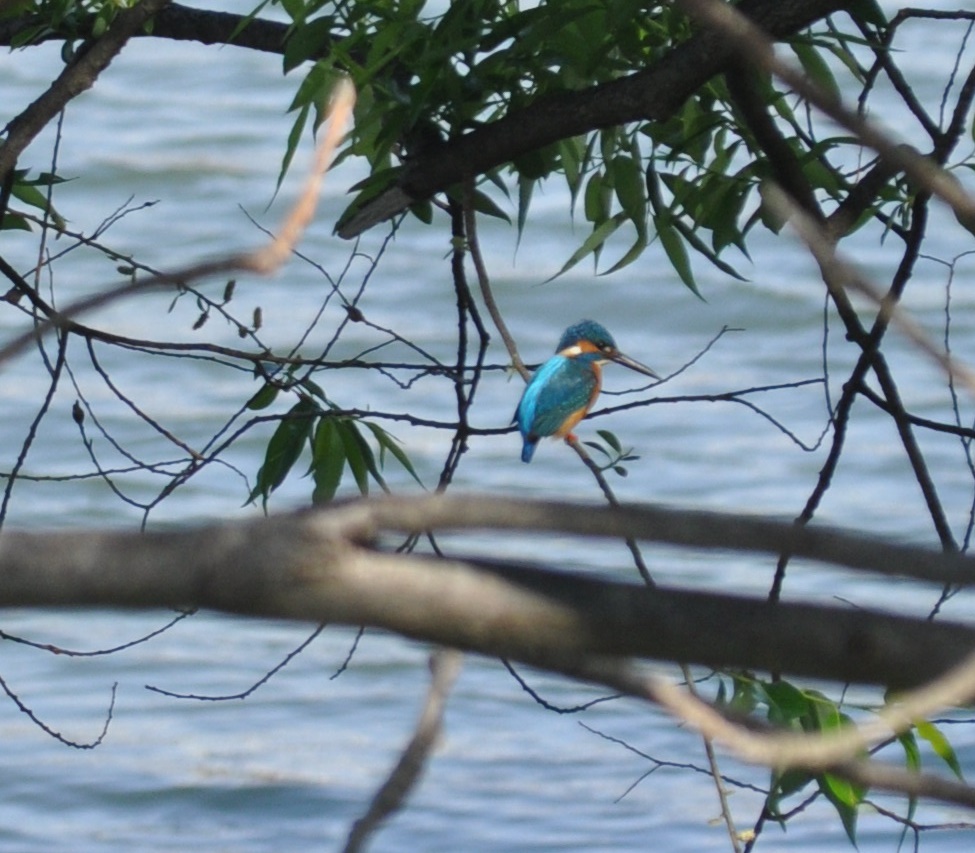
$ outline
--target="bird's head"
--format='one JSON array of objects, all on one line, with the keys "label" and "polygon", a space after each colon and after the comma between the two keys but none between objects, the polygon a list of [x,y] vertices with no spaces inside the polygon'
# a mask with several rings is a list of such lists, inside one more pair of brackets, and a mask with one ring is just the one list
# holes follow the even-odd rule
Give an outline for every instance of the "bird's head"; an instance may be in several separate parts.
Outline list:
[{"label": "bird's head", "polygon": [[635,371],[656,379],[662,378],[650,368],[620,352],[613,337],[604,326],[592,320],[582,320],[566,329],[559,342],[556,353],[568,358],[583,358],[596,363],[611,361],[621,364]]}]

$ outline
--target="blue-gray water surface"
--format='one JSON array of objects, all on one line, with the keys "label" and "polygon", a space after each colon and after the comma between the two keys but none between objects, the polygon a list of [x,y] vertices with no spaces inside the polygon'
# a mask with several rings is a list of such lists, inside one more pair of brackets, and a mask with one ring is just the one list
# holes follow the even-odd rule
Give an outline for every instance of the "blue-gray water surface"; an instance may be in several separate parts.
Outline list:
[{"label": "blue-gray water surface", "polygon": [[[96,739],[118,684],[108,735],[95,750],[71,750],[45,733],[11,701],[0,702],[0,851],[306,851],[338,849],[408,738],[427,683],[427,647],[369,631],[339,678],[356,633],[331,627],[247,699],[213,702],[170,698],[146,686],[187,694],[228,695],[243,692],[305,640],[313,627],[198,614],[146,643],[106,656],[69,658],[6,642],[0,660],[3,685],[48,726],[74,742]],[[443,740],[409,806],[382,830],[370,848],[377,851],[692,851],[729,849],[699,738],[634,701],[606,701],[577,716],[542,709],[496,661],[468,658],[449,704]],[[298,81],[282,77],[278,57],[141,38],[66,112],[57,168],[75,180],[59,187],[54,201],[71,228],[89,233],[121,207],[156,203],[120,218],[100,239],[121,254],[164,269],[260,244],[293,200],[310,152],[302,148],[278,198],[270,203],[291,119],[284,113]],[[606,322],[624,349],[668,376],[690,362],[726,325],[730,330],[702,358],[657,391],[660,397],[717,393],[822,376],[824,294],[813,264],[791,237],[760,236],[741,283],[698,263],[702,301],[677,282],[656,245],[637,263],[604,280],[583,265],[546,284],[586,234],[565,215],[567,195],[552,183],[536,196],[531,223],[519,245],[510,227],[486,221],[481,234],[496,295],[528,362],[545,359],[565,324],[588,315]],[[633,409],[579,427],[582,439],[608,427],[640,456],[613,485],[620,499],[793,516],[801,509],[826,455],[823,447],[807,452],[763,415],[734,403],[674,402]],[[888,419],[859,403],[842,465],[819,520],[936,545],[924,506]],[[448,229],[407,222],[386,250],[359,305],[369,318],[449,360],[454,344]],[[143,358],[106,347],[98,355],[119,387],[188,446],[203,442],[258,388],[252,375],[209,363]],[[473,438],[453,488],[597,502],[593,479],[564,446],[546,442],[529,468],[520,462],[518,438],[510,434]],[[23,481],[14,489],[7,524],[24,527],[138,526],[143,517],[95,477],[66,482]],[[329,284],[316,267],[296,260],[271,279],[240,278],[232,307],[243,317],[260,305],[268,345],[286,348],[321,304]],[[2,630],[69,649],[109,649],[159,629],[170,614],[3,612]],[[193,300],[160,295],[117,303],[89,318],[91,324],[133,337],[244,344],[218,317],[196,332]],[[658,582],[764,595],[774,567],[769,559],[648,549],[648,561]],[[786,586],[787,597],[851,602],[924,614],[937,591],[796,564]],[[211,466],[148,514],[148,527],[254,514],[243,478],[230,467]],[[942,334],[949,262],[971,246],[970,236],[940,212],[907,303],[934,338]],[[405,393],[379,376],[330,374],[329,396],[344,403],[450,418],[455,400],[450,385],[430,380]],[[465,539],[456,546],[514,558],[543,552],[560,565],[636,579],[624,547],[508,537]],[[69,412],[76,393],[66,385],[45,422],[24,471],[53,476],[93,469]],[[74,377],[107,429],[139,457],[163,460],[183,455],[124,406],[89,369]],[[13,465],[46,375],[32,356],[23,356],[0,373],[4,471]],[[890,357],[911,411],[950,419],[948,392],[939,369],[894,335]],[[335,276],[352,249],[330,233],[347,187],[363,174],[354,163],[329,175],[319,215],[300,246],[302,253]],[[810,385],[748,398],[809,446],[816,445],[828,417],[822,386]],[[56,47],[0,55],[4,121],[37,95],[61,66]],[[759,850],[849,850],[835,811],[818,801],[780,830],[768,828]],[[972,502],[972,479],[958,443],[921,437],[953,526],[962,531]],[[115,263],[77,251],[55,268],[60,302],[116,281]],[[505,427],[519,395],[518,383],[498,371],[484,379],[471,420],[479,427]],[[954,348],[971,360],[975,298],[963,259],[951,285]],[[392,426],[427,484],[434,480],[446,448],[439,432]],[[552,704],[571,707],[601,695],[591,689],[527,671],[530,684]],[[861,851],[896,850],[899,826],[867,810],[859,820]],[[269,432],[253,431],[229,450],[226,459],[252,479]],[[857,262],[883,282],[897,256],[867,237],[853,244]],[[834,324],[828,350],[833,399],[853,357]],[[756,819],[763,797],[748,787],[732,789],[731,806],[742,830]],[[971,849],[972,834],[959,828],[925,835],[924,851]],[[310,482],[295,475],[274,495],[271,510],[307,503]],[[164,482],[140,471],[117,481],[137,501],[151,500]],[[39,171],[51,164],[54,137],[46,132],[20,160]],[[335,355],[353,353],[381,340],[371,329],[350,327]],[[917,86],[937,91],[950,55],[915,69]],[[4,231],[5,255],[28,270],[32,242]],[[760,787],[767,775],[720,755],[727,776]],[[968,726],[949,731],[964,765],[973,767],[975,736]],[[307,345],[320,348],[345,312],[330,305]],[[934,805],[918,813],[928,823],[947,823],[971,816]],[[959,595],[944,607],[948,618],[966,619],[972,599]],[[0,334],[22,329],[23,315],[0,310]],[[625,389],[630,378],[608,371],[607,391]],[[887,125],[910,136],[908,119],[885,113]],[[352,293],[367,265],[355,260],[346,285]],[[389,470],[394,489],[416,489],[409,477]],[[385,230],[363,240],[362,252],[377,253]],[[122,464],[102,440],[95,441],[105,463]],[[489,360],[508,360],[495,340]]]}]

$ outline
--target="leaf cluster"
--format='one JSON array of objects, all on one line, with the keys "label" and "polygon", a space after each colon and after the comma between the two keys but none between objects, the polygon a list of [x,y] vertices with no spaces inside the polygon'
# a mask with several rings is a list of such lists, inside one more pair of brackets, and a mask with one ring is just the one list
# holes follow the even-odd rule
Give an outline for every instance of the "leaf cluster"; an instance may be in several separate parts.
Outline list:
[{"label": "leaf cluster", "polygon": [[[297,383],[298,400],[280,417],[278,425],[269,441],[248,502],[252,502],[260,497],[265,508],[270,495],[284,482],[298,460],[309,450],[311,458],[306,476],[311,474],[314,484],[312,502],[317,505],[329,502],[335,496],[346,470],[350,472],[360,493],[368,494],[371,481],[388,492],[382,472],[388,454],[418,482],[423,485],[410,460],[393,436],[377,424],[358,418],[341,414],[339,408],[329,401],[319,385],[306,377]],[[283,388],[280,384],[268,382],[246,404],[252,410],[264,410],[275,401]],[[369,435],[376,446],[376,451],[370,446]]]},{"label": "leaf cluster", "polygon": [[[33,178],[29,177],[30,170],[13,170],[10,177],[10,196],[21,203],[38,210],[51,219],[55,227],[60,230],[64,227],[64,221],[51,204],[48,195],[42,190],[65,181],[62,177],[46,172],[40,174]],[[31,223],[27,217],[7,204],[0,215],[0,230],[31,230]]]},{"label": "leaf cluster", "polygon": [[[747,674],[731,675],[730,685],[723,679],[719,681],[717,704],[736,716],[763,712],[767,721],[780,729],[808,733],[827,734],[855,724],[840,703],[816,690],[799,687],[783,679],[763,680]],[[802,793],[807,797],[810,788],[827,800],[836,811],[852,844],[856,845],[857,818],[869,792],[866,788],[828,771],[814,772],[799,768],[771,772],[766,812],[772,819],[784,824],[790,813],[789,803]],[[926,742],[933,753],[961,780],[962,772],[956,753],[945,735],[932,721],[917,721],[913,728],[899,735],[895,740],[903,750],[905,768],[919,772],[922,760],[918,739]],[[917,801],[911,798],[906,820],[913,819]]]},{"label": "leaf cluster", "polygon": [[[673,5],[655,6],[627,0],[550,0],[535,4],[496,0],[470,0],[433,11],[423,2],[326,3],[321,0],[277,0],[292,21],[283,61],[286,72],[302,69],[303,76],[290,108],[296,115],[282,163],[282,178],[310,121],[314,129],[323,119],[336,74],[349,74],[359,92],[355,128],[343,156],[363,156],[371,169],[337,228],[364,204],[391,187],[412,158],[429,156],[437,147],[472,130],[543,104],[557,103],[559,96],[639,73],[691,35],[690,22]],[[505,207],[515,207],[519,235],[524,227],[536,188],[549,177],[560,176],[570,189],[573,210],[581,209],[589,231],[558,273],[590,257],[599,268],[603,250],[626,237],[622,251],[602,271],[609,274],[635,261],[656,241],[684,285],[697,292],[692,260],[696,254],[729,275],[743,277],[724,256],[730,247],[747,256],[747,234],[757,223],[777,228],[762,206],[757,189],[781,169],[743,112],[740,93],[730,91],[725,78],[714,78],[667,118],[617,125],[526,150],[512,162],[479,176],[473,205],[484,214],[509,220]],[[788,158],[820,201],[842,202],[862,168],[857,141],[818,126],[797,109],[796,98],[755,74],[748,82],[749,94],[766,112]],[[864,86],[868,77],[860,57],[868,41],[827,23],[818,31],[799,34],[787,43],[807,74],[829,92]],[[905,209],[909,197],[903,186],[893,185],[859,216],[859,222]],[[886,21],[874,3],[861,3],[852,14],[865,25],[881,28]],[[430,222],[432,205],[426,199],[413,204],[412,213]]]},{"label": "leaf cluster", "polygon": [[22,47],[35,43],[55,34],[63,39],[61,53],[62,58],[66,63],[74,59],[79,41],[102,36],[119,12],[132,6],[136,0],[21,0],[5,5],[0,13],[0,18],[20,16],[31,22],[16,31],[11,43],[11,47]]}]

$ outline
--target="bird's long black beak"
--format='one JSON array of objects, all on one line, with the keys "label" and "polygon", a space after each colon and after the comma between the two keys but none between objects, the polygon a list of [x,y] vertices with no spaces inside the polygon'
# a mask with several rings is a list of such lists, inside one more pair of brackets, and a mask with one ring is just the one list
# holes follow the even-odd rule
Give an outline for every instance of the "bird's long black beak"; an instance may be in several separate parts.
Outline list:
[{"label": "bird's long black beak", "polygon": [[617,351],[617,353],[607,356],[613,361],[637,372],[658,380],[663,378],[649,367]]}]

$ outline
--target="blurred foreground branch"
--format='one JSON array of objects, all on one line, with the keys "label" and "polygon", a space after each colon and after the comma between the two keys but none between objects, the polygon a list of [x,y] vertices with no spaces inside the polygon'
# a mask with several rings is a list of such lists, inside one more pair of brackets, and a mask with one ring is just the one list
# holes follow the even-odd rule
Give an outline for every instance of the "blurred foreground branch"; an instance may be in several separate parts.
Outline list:
[{"label": "blurred foreground branch", "polygon": [[[257,249],[240,253],[235,253],[143,278],[136,278],[124,284],[115,284],[74,302],[59,311],[43,304],[45,319],[0,347],[0,363],[17,356],[43,335],[57,328],[74,331],[77,317],[129,296],[159,289],[183,286],[190,282],[216,275],[237,272],[250,272],[267,277],[277,271],[288,259],[314,215],[323,182],[352,113],[355,100],[354,86],[342,77],[336,85],[329,106],[329,124],[316,148],[313,166],[297,198],[272,239]],[[4,149],[0,147],[0,169]]]},{"label": "blurred foreground branch", "polygon": [[[856,759],[866,745],[910,726],[920,712],[965,702],[975,696],[975,628],[845,607],[768,602],[734,596],[648,587],[535,565],[437,558],[381,551],[383,533],[453,529],[557,530],[574,535],[641,538],[710,549],[778,552],[785,546],[795,554],[881,573],[911,573],[932,580],[975,578],[975,559],[838,532],[743,516],[681,511],[650,506],[599,507],[440,494],[419,497],[364,500],[269,518],[215,524],[171,532],[6,532],[0,535],[0,606],[200,607],[241,614],[380,628],[422,641],[526,663],[640,697],[660,705],[749,760],[774,766],[824,767],[852,779],[869,779],[871,785],[975,806],[975,791],[964,784],[920,776]],[[881,712],[875,723],[823,737],[755,730],[755,723],[727,719],[719,710],[659,678],[634,668],[634,657],[749,669],[897,687],[924,685]]]},{"label": "blurred foreground branch", "polygon": [[580,656],[640,657],[714,666],[741,667],[854,682],[904,686],[920,684],[961,662],[975,647],[975,628],[847,608],[804,604],[767,605],[764,601],[709,593],[656,589],[533,565],[385,553],[376,547],[383,532],[459,529],[558,530],[576,535],[632,537],[710,549],[781,552],[878,572],[910,574],[941,584],[975,579],[975,559],[829,530],[796,528],[791,524],[743,516],[673,510],[650,506],[610,508],[468,496],[433,495],[415,498],[387,498],[244,522],[219,523],[188,530],[139,534],[120,532],[4,533],[0,538],[0,606],[200,607],[229,612],[381,628],[414,638],[574,674]]}]

